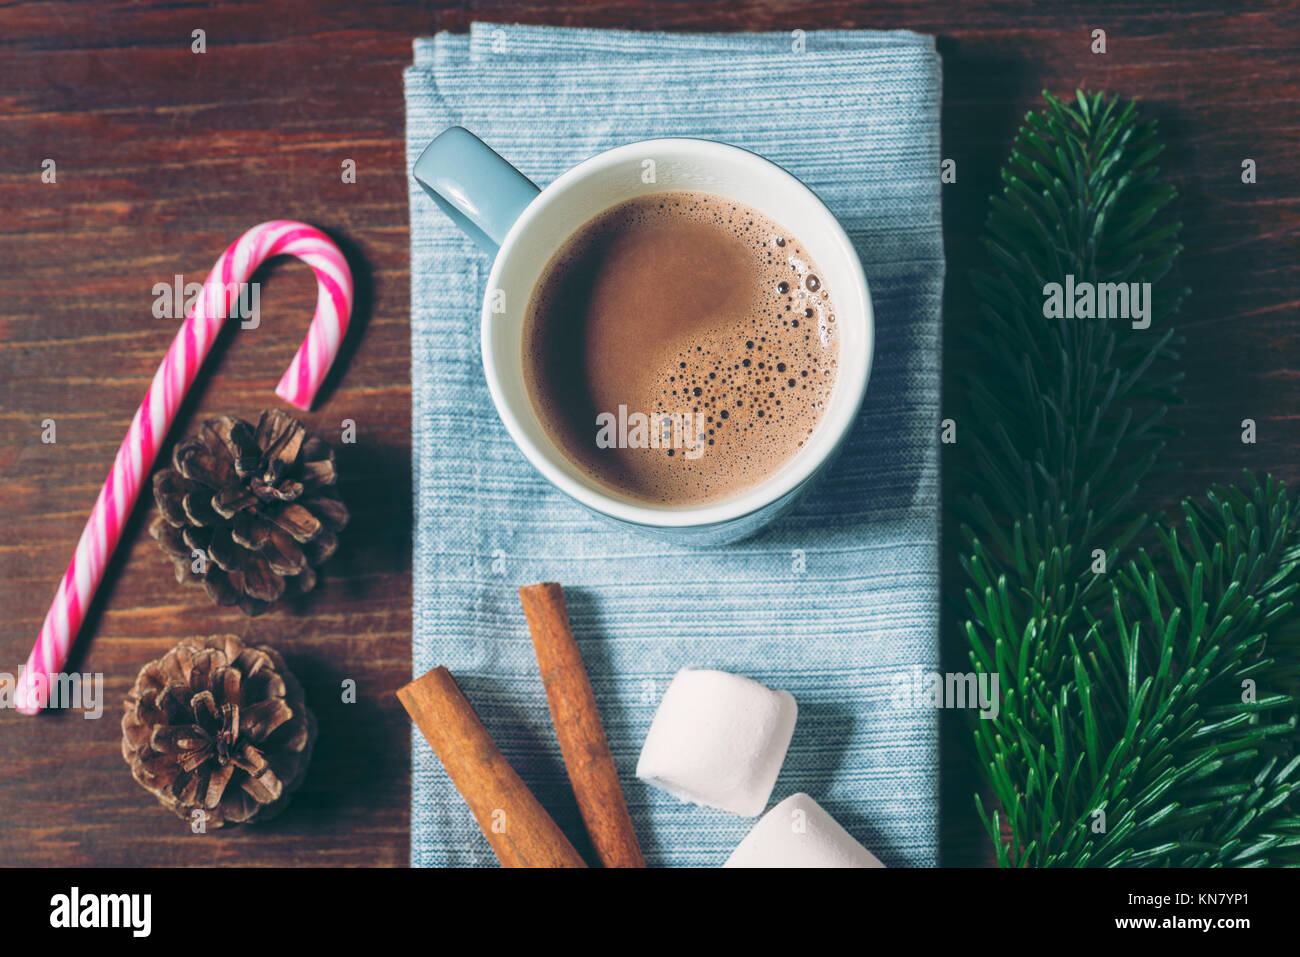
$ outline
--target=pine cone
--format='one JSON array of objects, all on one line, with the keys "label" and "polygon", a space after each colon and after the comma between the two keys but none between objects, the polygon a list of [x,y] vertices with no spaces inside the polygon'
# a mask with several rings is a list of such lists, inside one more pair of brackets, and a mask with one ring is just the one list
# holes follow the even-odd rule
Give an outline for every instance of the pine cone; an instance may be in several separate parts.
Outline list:
[{"label": "pine cone", "polygon": [[188,821],[199,807],[207,813],[207,827],[269,819],[282,811],[306,774],[316,735],[316,719],[306,706],[302,688],[274,649],[266,646],[246,647],[236,635],[185,638],[159,660],[148,662],[140,672],[124,706],[122,752],[137,782],[156,795],[160,803]]},{"label": "pine cone", "polygon": [[[279,409],[263,412],[256,429],[243,420],[227,416],[206,420],[196,435],[175,446],[172,468],[155,473],[152,488],[160,512],[149,531],[174,562],[178,583],[201,584],[218,605],[237,605],[248,615],[259,615],[282,598],[307,593],[317,583],[315,569],[336,552],[338,531],[348,523],[348,511],[336,493],[337,474],[332,447],[319,437],[308,436],[304,425]],[[205,557],[196,564],[195,549]]]}]

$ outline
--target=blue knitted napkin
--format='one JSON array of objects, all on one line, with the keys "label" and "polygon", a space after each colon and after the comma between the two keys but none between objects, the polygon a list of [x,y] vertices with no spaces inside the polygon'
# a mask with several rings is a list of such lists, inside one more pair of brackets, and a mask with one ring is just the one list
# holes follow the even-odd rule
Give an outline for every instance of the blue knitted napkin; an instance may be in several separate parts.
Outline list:
[{"label": "blue knitted napkin", "polygon": [[[717,35],[644,33],[476,24],[469,33],[416,40],[414,65],[406,71],[407,172],[427,143],[447,125],[465,125],[542,186],[590,155],[626,142],[674,134],[712,138],[756,151],[788,169],[818,193],[842,222],[861,255],[874,300],[877,339],[872,377],[858,425],[826,479],[765,532],[738,544],[705,550],[670,546],[610,528],[551,487],[514,448],[489,399],[479,355],[478,312],[490,263],[414,183],[410,184],[413,473],[415,490],[413,656],[416,676],[441,663],[450,668],[508,759],[574,841],[584,841],[515,588],[538,580],[561,581],[642,846],[651,865],[719,866],[754,822],[683,803],[634,779],[636,756],[670,676],[683,666],[719,667],[792,692],[800,707],[795,735],[772,799],[807,791],[889,866],[937,864],[938,726],[936,711],[894,704],[891,684],[899,673],[938,668],[940,309],[944,273],[939,196],[940,63],[932,38],[909,33],[826,32]],[[495,858],[435,756],[417,732],[413,736],[411,856],[416,866],[491,864]]]}]

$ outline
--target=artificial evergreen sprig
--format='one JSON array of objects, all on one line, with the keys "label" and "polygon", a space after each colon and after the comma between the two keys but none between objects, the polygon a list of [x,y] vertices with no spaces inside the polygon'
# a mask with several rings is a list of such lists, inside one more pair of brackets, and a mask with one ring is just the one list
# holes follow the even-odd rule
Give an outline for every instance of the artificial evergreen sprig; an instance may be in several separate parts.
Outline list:
[{"label": "artificial evergreen sprig", "polygon": [[[1150,550],[1114,568],[1147,523],[1134,504],[1140,482],[1158,466],[1169,429],[1160,424],[1178,381],[1169,319],[1184,293],[1165,278],[1178,253],[1177,226],[1163,215],[1175,192],[1157,181],[1155,126],[1138,122],[1135,104],[1082,93],[1068,106],[1047,94],[1047,110],[1026,117],[989,213],[987,245],[997,270],[974,277],[983,323],[972,332],[961,465],[969,621],[964,626],[975,668],[999,673],[1004,698],[997,719],[976,721],[975,748],[1000,811],[981,812],[1003,865],[1058,866],[1251,864],[1286,858],[1298,842],[1300,822],[1290,808],[1300,784],[1295,738],[1296,655],[1294,593],[1300,542],[1296,507],[1273,481],[1211,492],[1209,509],[1186,503],[1183,532],[1161,525]],[[1113,319],[1044,319],[1044,286],[1072,274],[1077,282],[1150,282],[1154,293],[1149,328]]]},{"label": "artificial evergreen sprig", "polygon": [[[1300,587],[1300,508],[1271,477],[1261,483],[1248,473],[1242,487],[1214,488],[1207,495],[1208,506],[1185,501],[1182,528],[1158,527],[1159,547],[1128,563],[1115,594],[1114,626],[1128,689],[1151,688],[1141,703],[1132,690],[1121,704],[1129,711],[1122,728],[1116,718],[1123,712],[1106,709],[1113,739],[1141,756],[1120,800],[1139,794],[1151,796],[1145,807],[1134,807],[1134,834],[1120,851],[1098,847],[1106,863],[1155,863],[1189,866],[1256,864],[1289,860],[1289,849],[1300,845],[1300,817],[1288,807],[1300,793],[1300,752],[1297,748],[1295,599]],[[1114,686],[1121,662],[1107,653],[1104,628],[1099,628],[1098,675],[1104,686]]]},{"label": "artificial evergreen sprig", "polygon": [[[1258,482],[1248,475],[1243,488],[1212,489],[1207,507],[1187,500],[1182,527],[1158,525],[1152,552],[1141,549],[1112,582],[1110,604],[1101,618],[1085,615],[1086,627],[1067,638],[1070,675],[1044,701],[1051,736],[1038,741],[1022,715],[1014,715],[1003,730],[1029,739],[1014,752],[981,739],[982,755],[994,757],[993,791],[1008,814],[1012,840],[1002,843],[997,812],[989,819],[1002,864],[1042,866],[1170,865],[1175,866],[1246,865],[1289,861],[1300,843],[1300,816],[1289,806],[1300,797],[1300,752],[1297,748],[1296,692],[1300,677],[1297,655],[1295,597],[1300,588],[1300,508],[1273,479]],[[1021,673],[1010,682],[1021,688],[1034,684]],[[1001,627],[985,617],[980,625],[991,633]]]},{"label": "artificial evergreen sprig", "polygon": [[[969,498],[968,520],[1001,564],[1014,565],[1021,575],[1056,551],[1069,592],[1055,595],[1063,615],[1074,609],[1076,581],[1095,593],[1099,585],[1087,574],[1095,547],[1117,554],[1143,524],[1131,503],[1140,482],[1159,462],[1170,429],[1161,425],[1181,374],[1173,367],[1175,338],[1166,321],[1176,309],[1184,291],[1161,281],[1180,249],[1175,237],[1181,224],[1163,222],[1160,216],[1175,194],[1171,186],[1157,182],[1155,126],[1138,123],[1135,104],[1078,93],[1078,105],[1068,105],[1045,93],[1049,109],[1028,114],[1002,174],[1004,192],[991,200],[986,243],[999,271],[972,276],[981,307],[982,326],[971,334],[977,357],[965,375],[971,424],[959,444],[973,453],[961,477]],[[1150,282],[1154,291],[1149,329],[1136,329],[1128,322],[1043,318],[1043,286],[1071,274],[1077,282]]]}]

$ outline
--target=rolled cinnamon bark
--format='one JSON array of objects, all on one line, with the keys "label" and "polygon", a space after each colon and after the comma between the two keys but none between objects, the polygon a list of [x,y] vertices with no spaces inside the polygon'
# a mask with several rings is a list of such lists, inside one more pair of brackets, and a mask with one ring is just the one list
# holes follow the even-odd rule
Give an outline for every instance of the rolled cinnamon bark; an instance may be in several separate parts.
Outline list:
[{"label": "rolled cinnamon bark", "polygon": [[397,691],[400,700],[442,762],[504,867],[586,867],[585,862],[494,744],[488,732],[448,670],[441,665]]},{"label": "rolled cinnamon bark", "polygon": [[645,867],[585,667],[569,623],[562,588],[557,583],[542,583],[518,589],[537,656],[556,733],[583,821],[598,857],[606,867]]}]

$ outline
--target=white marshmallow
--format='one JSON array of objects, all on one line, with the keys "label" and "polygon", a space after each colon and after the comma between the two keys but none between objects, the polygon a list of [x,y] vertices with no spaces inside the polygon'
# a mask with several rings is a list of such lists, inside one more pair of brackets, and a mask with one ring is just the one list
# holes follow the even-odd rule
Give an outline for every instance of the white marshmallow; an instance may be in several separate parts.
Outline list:
[{"label": "white marshmallow", "polygon": [[765,808],[789,747],[798,713],[794,697],[784,690],[772,690],[751,679],[715,670],[682,669],[674,676],[658,707],[641,752],[636,772],[637,777],[682,799],[748,817],[758,817]]},{"label": "white marshmallow", "polygon": [[882,863],[852,836],[807,794],[797,793],[780,802],[758,821],[725,863],[724,867],[777,868],[792,867],[807,868],[830,867],[860,868],[885,867]]}]

